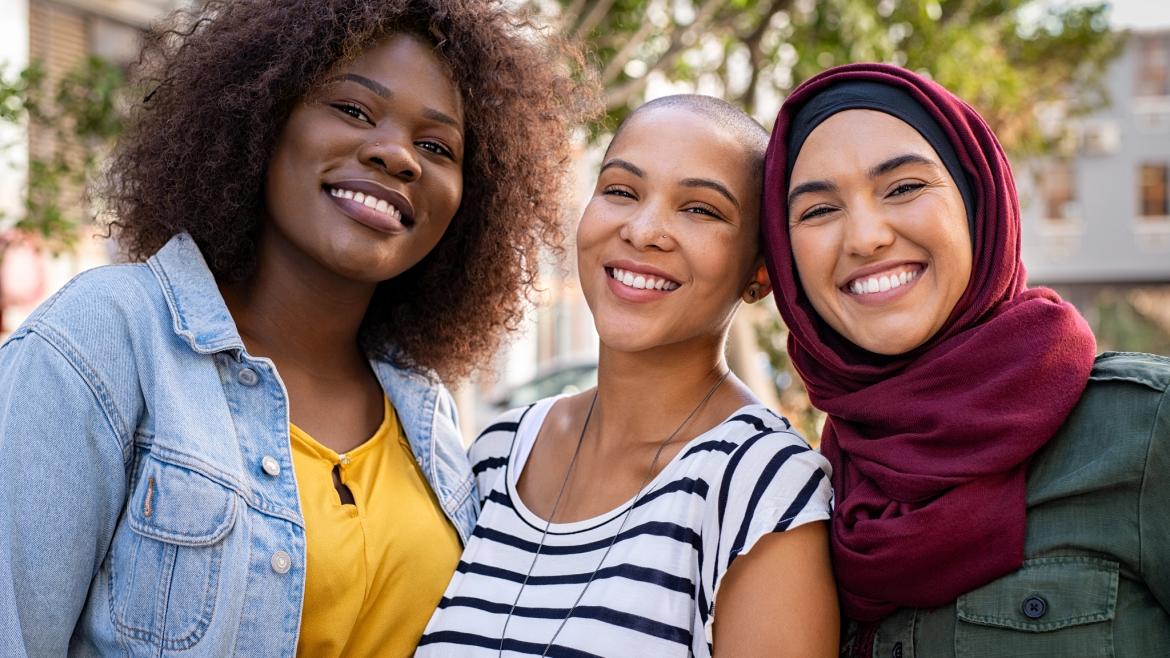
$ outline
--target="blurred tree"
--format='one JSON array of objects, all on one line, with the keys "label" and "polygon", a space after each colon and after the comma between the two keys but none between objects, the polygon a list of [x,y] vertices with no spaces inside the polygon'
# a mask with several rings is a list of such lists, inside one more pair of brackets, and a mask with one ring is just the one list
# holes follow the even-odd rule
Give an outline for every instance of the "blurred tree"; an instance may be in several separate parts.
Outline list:
[{"label": "blurred tree", "polygon": [[770,124],[781,99],[796,85],[823,69],[850,62],[877,61],[892,63],[928,75],[972,104],[987,119],[1010,153],[1017,156],[1051,148],[1065,135],[1053,129],[1053,113],[1075,116],[1108,102],[1100,82],[1108,62],[1119,53],[1125,35],[1109,31],[1105,4],[1075,7],[1021,0],[569,0],[532,0],[560,29],[588,43],[595,55],[611,119],[618,123],[642,101],[648,84],[655,80],[688,84],[693,90],[727,98]]},{"label": "blurred tree", "polygon": [[[0,261],[7,247],[26,240],[55,254],[72,249],[76,242],[79,228],[92,217],[85,198],[86,186],[98,172],[103,158],[121,131],[124,114],[120,100],[124,90],[124,77],[121,69],[98,57],[89,57],[59,80],[51,80],[37,62],[10,77],[5,66],[0,65],[0,121],[17,127],[17,140],[29,144],[30,128],[35,128],[38,139],[29,152],[21,212],[13,216],[0,215]],[[9,150],[15,143],[0,144],[0,150]],[[4,303],[0,298],[0,319]]]},{"label": "blurred tree", "polygon": [[[1109,30],[1105,4],[1074,7],[1046,1],[1009,0],[530,0],[534,9],[563,31],[590,46],[606,92],[608,122],[597,133],[609,131],[650,95],[670,88],[725,97],[770,126],[783,98],[799,83],[833,65],[866,61],[888,62],[927,75],[972,104],[986,119],[1012,158],[1068,151],[1075,142],[1067,118],[1087,113],[1108,103],[1102,80],[1109,62],[1121,52],[1126,35]],[[824,417],[810,406],[801,382],[788,361],[785,346],[787,332],[771,304],[771,318],[756,324],[760,349],[767,354],[783,411],[811,440],[816,441]]]}]

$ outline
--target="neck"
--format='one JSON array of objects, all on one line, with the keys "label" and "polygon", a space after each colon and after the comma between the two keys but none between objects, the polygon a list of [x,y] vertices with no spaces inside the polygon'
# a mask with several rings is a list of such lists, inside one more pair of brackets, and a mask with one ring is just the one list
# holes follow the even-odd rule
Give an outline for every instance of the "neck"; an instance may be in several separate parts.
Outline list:
[{"label": "neck", "polygon": [[[660,442],[692,413],[728,369],[723,354],[726,332],[717,336],[634,352],[626,352],[611,348],[602,342],[599,353],[597,407],[592,421],[602,442],[624,442],[626,437],[644,437],[648,440]],[[712,408],[718,391],[691,420],[679,436],[691,435],[703,413]]]},{"label": "neck", "polygon": [[368,369],[358,341],[361,324],[376,288],[376,283],[356,282],[339,276],[314,261],[275,231],[265,228],[260,238],[257,270],[249,280],[234,284],[220,284],[220,290],[250,354],[272,358],[280,366],[294,364],[297,368],[326,377],[358,367]]}]

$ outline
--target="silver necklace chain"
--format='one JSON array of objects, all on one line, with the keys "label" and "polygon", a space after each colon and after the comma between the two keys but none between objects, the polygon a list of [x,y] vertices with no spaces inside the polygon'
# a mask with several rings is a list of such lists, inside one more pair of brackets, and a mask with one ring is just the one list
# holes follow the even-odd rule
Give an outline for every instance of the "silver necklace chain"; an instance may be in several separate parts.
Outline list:
[{"label": "silver necklace chain", "polygon": [[[623,517],[622,521],[589,579],[541,654],[541,658],[545,658],[562,630],[584,596],[589,586],[595,578],[637,504],[663,450],[687,424],[717,389],[730,373],[730,368],[719,379],[678,428],[660,445],[635,497]],[[502,630],[498,656],[502,658],[507,628],[525,588],[530,579],[548,534],[579,454],[585,433],[597,401],[596,391],[586,417],[573,457],[547,522],[531,564],[511,607]]]}]

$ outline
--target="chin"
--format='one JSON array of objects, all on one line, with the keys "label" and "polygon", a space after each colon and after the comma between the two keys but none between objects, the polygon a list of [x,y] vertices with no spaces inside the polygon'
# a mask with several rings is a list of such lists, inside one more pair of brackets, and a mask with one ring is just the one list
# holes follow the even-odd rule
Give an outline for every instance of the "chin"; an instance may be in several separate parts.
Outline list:
[{"label": "chin", "polygon": [[858,346],[873,353],[889,356],[894,356],[908,352],[925,343],[929,337],[916,337],[908,339],[907,336],[913,334],[894,328],[876,335],[872,333],[862,336],[846,336],[846,338]]}]

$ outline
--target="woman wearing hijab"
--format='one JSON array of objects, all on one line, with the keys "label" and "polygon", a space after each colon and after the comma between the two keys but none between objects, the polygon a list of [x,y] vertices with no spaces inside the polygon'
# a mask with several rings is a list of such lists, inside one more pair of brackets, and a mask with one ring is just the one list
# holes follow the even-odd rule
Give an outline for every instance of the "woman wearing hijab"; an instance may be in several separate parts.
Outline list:
[{"label": "woman wearing hijab", "polygon": [[1020,251],[1019,205],[1009,163],[991,130],[973,109],[937,84],[891,65],[860,64],[831,69],[809,80],[792,94],[780,111],[767,153],[762,229],[777,303],[790,332],[788,349],[816,407],[828,413],[821,448],[833,467],[834,505],[830,543],[845,616],[842,656],[1166,656],[1170,648],[1170,359],[1144,354],[1096,353],[1093,334],[1074,308],[1048,289],[1028,289]]}]

